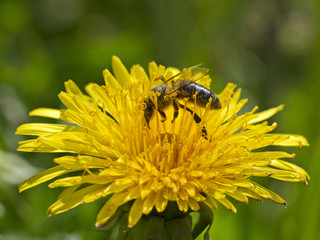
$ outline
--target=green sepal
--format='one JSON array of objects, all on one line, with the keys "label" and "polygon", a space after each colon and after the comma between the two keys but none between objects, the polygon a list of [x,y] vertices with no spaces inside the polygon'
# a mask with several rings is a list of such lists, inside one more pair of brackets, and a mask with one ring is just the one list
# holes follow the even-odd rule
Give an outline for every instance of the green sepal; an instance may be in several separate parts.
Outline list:
[{"label": "green sepal", "polygon": [[160,213],[155,211],[154,214],[161,217],[165,219],[165,221],[168,221],[172,219],[176,219],[184,217],[190,214],[188,213],[190,212],[184,213],[186,212],[181,212],[178,207],[177,203],[173,201],[168,201],[168,203],[166,209],[162,212]]},{"label": "green sepal", "polygon": [[148,222],[149,221],[144,218],[141,218],[135,226],[131,228],[129,228],[128,235],[128,240],[141,240],[145,239],[144,237],[146,229],[146,226]]},{"label": "green sepal", "polygon": [[192,220],[190,215],[187,215],[186,217],[173,219],[165,223],[167,230],[169,234],[170,240],[193,240],[192,233]]},{"label": "green sepal", "polygon": [[195,240],[207,227],[207,231],[206,231],[204,236],[204,240],[210,240],[209,231],[213,223],[214,216],[213,211],[207,204],[203,202],[199,202],[200,207],[199,211],[194,213],[199,215],[198,221],[195,223],[192,231],[192,235]]},{"label": "green sepal", "polygon": [[127,212],[126,211],[123,215],[122,220],[119,227],[117,238],[117,240],[127,240],[128,238],[128,234],[129,230],[128,225],[128,219],[129,213]]},{"label": "green sepal", "polygon": [[164,222],[165,222],[163,218],[156,216],[151,216],[153,217],[149,218],[145,227],[145,230],[144,239],[166,239],[162,237],[164,234]]}]

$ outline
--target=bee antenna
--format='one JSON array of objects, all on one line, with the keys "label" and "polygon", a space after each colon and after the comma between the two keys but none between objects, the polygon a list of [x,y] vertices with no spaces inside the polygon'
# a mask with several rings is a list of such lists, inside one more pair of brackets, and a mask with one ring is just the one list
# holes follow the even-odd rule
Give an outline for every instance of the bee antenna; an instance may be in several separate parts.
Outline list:
[{"label": "bee antenna", "polygon": [[165,76],[161,75],[160,76],[160,77],[154,79],[154,81],[156,81],[160,79],[161,80],[165,83],[168,81],[163,77]]}]

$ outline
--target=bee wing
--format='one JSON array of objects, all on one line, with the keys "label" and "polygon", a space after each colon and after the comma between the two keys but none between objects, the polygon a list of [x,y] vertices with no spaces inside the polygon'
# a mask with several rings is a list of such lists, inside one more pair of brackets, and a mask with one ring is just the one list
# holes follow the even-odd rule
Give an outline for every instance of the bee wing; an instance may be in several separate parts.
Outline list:
[{"label": "bee wing", "polygon": [[[177,81],[182,80],[188,80],[188,82],[183,84],[174,85],[167,93],[167,94],[171,94],[180,89],[195,82],[197,82],[203,78],[205,76],[206,76],[209,70],[204,68],[199,68],[198,66],[200,65],[198,65],[185,69],[176,75],[165,81],[167,82],[171,80]],[[205,81],[208,82],[209,77],[208,75]],[[210,85],[210,81],[209,79],[209,83]]]},{"label": "bee wing", "polygon": [[195,82],[197,81],[207,74],[209,70],[204,68],[199,68],[200,64],[198,65],[184,69],[180,72],[176,74],[168,79],[164,79],[162,75],[162,77],[159,77],[165,82],[163,83],[167,83],[171,81],[183,80],[186,79]]},{"label": "bee wing", "polygon": [[199,68],[201,64],[194,66],[184,69],[180,72],[167,79],[162,75],[158,78],[154,79],[154,81],[156,81],[160,79],[165,84],[169,85],[168,83],[171,81],[175,82],[181,80],[187,80],[191,82],[179,86],[178,87],[174,87],[167,92],[167,94],[171,94],[181,88],[194,82],[198,82],[200,80],[205,84],[201,84],[207,87],[209,87],[211,80],[209,76],[207,74],[209,70],[204,68]]},{"label": "bee wing", "polygon": [[209,70],[204,68],[195,67],[190,70],[190,74],[184,78],[191,81],[193,82],[196,82],[203,78],[205,76],[206,76]]}]

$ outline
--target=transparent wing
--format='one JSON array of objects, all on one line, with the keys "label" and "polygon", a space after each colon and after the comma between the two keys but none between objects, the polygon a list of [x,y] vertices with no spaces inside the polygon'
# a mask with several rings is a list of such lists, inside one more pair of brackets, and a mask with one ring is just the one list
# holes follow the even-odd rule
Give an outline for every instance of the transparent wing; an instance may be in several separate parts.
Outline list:
[{"label": "transparent wing", "polygon": [[[200,83],[199,81],[203,79],[205,76],[206,80],[202,82],[208,82],[205,87],[209,86],[211,81],[209,76],[207,74],[209,70],[204,68],[199,68],[198,65],[195,66],[191,67],[183,70],[179,73],[169,79],[166,80],[165,83],[169,83],[171,80],[171,84],[172,88],[167,92],[167,94],[171,94],[186,86],[195,82]],[[180,80],[187,80],[187,82],[182,84],[178,82]],[[179,84],[174,84],[174,83],[178,83]]]},{"label": "transparent wing", "polygon": [[194,82],[196,82],[202,78],[207,74],[209,70],[204,68],[199,68],[200,65],[195,65],[197,66],[190,67],[185,69],[168,79],[164,79],[165,84],[166,83],[170,83],[172,81],[184,80],[188,80]]}]

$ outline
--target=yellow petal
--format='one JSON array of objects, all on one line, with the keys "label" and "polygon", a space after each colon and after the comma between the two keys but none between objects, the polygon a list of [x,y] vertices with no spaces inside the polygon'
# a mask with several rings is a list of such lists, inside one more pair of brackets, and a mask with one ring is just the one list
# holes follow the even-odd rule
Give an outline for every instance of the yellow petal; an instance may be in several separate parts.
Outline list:
[{"label": "yellow petal", "polygon": [[94,149],[91,148],[89,144],[85,140],[84,133],[71,133],[65,132],[67,133],[61,133],[29,140],[19,142],[19,146],[17,150],[19,151],[34,152],[74,152],[85,153],[89,155],[99,156],[98,152]]},{"label": "yellow petal", "polygon": [[237,212],[237,210],[234,206],[228,199],[224,198],[220,198],[216,200],[219,202],[225,207],[229,210],[235,213]]},{"label": "yellow petal", "polygon": [[127,199],[125,200],[129,199],[129,200],[133,199],[137,199],[140,195],[140,190],[139,186],[133,186],[132,188],[128,190],[128,195],[126,197]]},{"label": "yellow petal", "polygon": [[284,104],[282,104],[277,107],[272,108],[265,111],[259,112],[261,113],[256,113],[257,117],[249,121],[250,124],[255,123],[257,123],[270,118],[280,111],[283,110],[284,106]]},{"label": "yellow petal", "polygon": [[184,185],[183,188],[184,189],[185,189],[187,193],[188,193],[190,197],[194,197],[195,195],[195,187],[192,185],[188,183]]},{"label": "yellow petal", "polygon": [[154,79],[152,78],[157,74],[158,70],[158,65],[153,61],[151,62],[150,62],[148,67],[150,79]]},{"label": "yellow petal", "polygon": [[47,118],[59,119],[60,117],[60,110],[56,109],[46,108],[40,108],[36,109],[30,112],[29,115],[32,116],[49,117]]},{"label": "yellow petal", "polygon": [[[123,186],[116,188],[115,188],[113,183],[109,185],[108,184],[113,180],[108,177],[109,176],[104,176],[104,179],[103,177],[99,183],[99,177],[89,179],[92,176],[88,176],[88,180],[89,184],[91,182],[97,184],[101,184],[105,186],[105,187],[102,191],[98,192],[94,195],[93,194],[85,196],[82,200],[87,203],[92,202],[98,199],[99,198],[104,197],[108,195],[113,193],[115,195],[120,194],[118,195],[123,196],[122,193],[126,193],[124,199],[121,199],[121,205],[134,198],[138,196],[131,194],[134,187]],[[113,199],[113,201],[119,200],[118,199],[118,198]]]},{"label": "yellow petal", "polygon": [[144,199],[148,196],[151,191],[152,181],[149,182],[143,186],[142,190],[141,191],[141,198]]},{"label": "yellow petal", "polygon": [[64,125],[58,124],[35,123],[28,123],[22,125],[17,128],[16,134],[25,135],[30,135],[43,136],[61,132],[84,132],[84,129],[77,127]]},{"label": "yellow petal", "polygon": [[249,190],[254,191],[252,192],[256,193],[264,198],[267,198],[272,200],[280,204],[286,205],[286,204],[285,200],[280,197],[280,196],[268,189],[263,187],[260,185],[254,182],[252,182],[254,186],[252,189]]},{"label": "yellow petal", "polygon": [[243,171],[245,175],[252,176],[257,176],[264,177],[268,176],[274,178],[285,181],[297,182],[301,181],[306,182],[308,178],[308,176],[305,172],[301,174],[294,171],[283,170],[275,169],[277,168],[263,167],[259,167],[253,166],[252,169],[248,169]]},{"label": "yellow petal", "polygon": [[139,65],[134,65],[131,69],[131,75],[132,75],[134,80],[140,83],[149,84],[149,79],[146,73],[143,68]]},{"label": "yellow petal", "polygon": [[101,87],[96,84],[89,84],[86,88],[87,92],[98,102],[98,100],[101,104],[101,108],[102,107],[109,113],[117,120],[118,120],[117,112],[118,112],[114,103],[107,95],[103,90]]},{"label": "yellow petal", "polygon": [[275,160],[271,160],[270,166],[276,167],[277,168],[289,170],[299,173],[299,174],[307,177],[307,179],[310,179],[310,177],[306,171],[300,167],[296,165],[289,162],[277,159]]},{"label": "yellow petal", "polygon": [[117,56],[113,56],[112,59],[112,66],[114,73],[114,74],[116,78],[122,87],[126,82],[130,82],[131,81],[131,77],[128,72],[126,68],[121,61]]},{"label": "yellow petal", "polygon": [[25,190],[35,186],[59,176],[73,171],[74,170],[68,170],[61,166],[57,166],[50,168],[41,172],[22,182],[19,186],[19,192],[21,192]]},{"label": "yellow petal", "polygon": [[72,80],[69,80],[65,82],[65,88],[67,92],[67,93],[75,95],[83,95],[83,94],[79,88]]},{"label": "yellow petal", "polygon": [[59,196],[58,199],[63,198],[66,196],[71,195],[78,189],[79,189],[80,186],[79,185],[77,186],[73,186],[69,187],[62,192]]},{"label": "yellow petal", "polygon": [[[112,182],[113,179],[112,178],[107,176],[89,175],[84,175],[86,176],[76,176],[61,178],[57,180],[50,184],[49,185],[50,188],[61,187],[66,187],[83,184],[85,183],[94,184],[107,184],[111,182]],[[119,191],[121,191],[120,187],[119,189],[118,187]],[[107,192],[106,195],[108,194]]]},{"label": "yellow petal", "polygon": [[168,200],[163,197],[162,194],[163,194],[162,191],[158,191],[155,202],[155,206],[157,211],[159,212],[163,212],[165,209],[168,203]]},{"label": "yellow petal", "polygon": [[238,190],[242,192],[243,194],[252,199],[262,201],[260,202],[264,201],[262,199],[257,193],[253,192],[247,188],[243,187],[239,187]]},{"label": "yellow petal", "polygon": [[184,188],[180,188],[178,194],[180,199],[185,200],[187,200],[189,198],[189,194],[187,192]]},{"label": "yellow petal", "polygon": [[133,226],[139,221],[142,216],[143,212],[142,211],[144,200],[140,199],[142,198],[137,198],[139,199],[136,199],[131,207],[129,214],[128,223],[128,227],[132,227]]},{"label": "yellow petal", "polygon": [[203,201],[203,202],[208,205],[211,209],[217,209],[217,205],[208,195],[205,201]]},{"label": "yellow petal", "polygon": [[143,204],[142,212],[146,215],[148,215],[150,213],[154,206],[157,194],[153,191],[151,191],[149,195],[146,198]]},{"label": "yellow petal", "polygon": [[109,86],[114,89],[119,89],[121,87],[119,83],[110,72],[108,69],[104,69],[106,70],[103,70],[103,76],[105,81],[105,85],[108,86]]},{"label": "yellow petal", "polygon": [[230,192],[226,193],[226,194],[235,199],[242,202],[248,203],[248,199],[245,194],[244,195],[241,191],[237,190],[233,192]]},{"label": "yellow petal", "polygon": [[254,160],[267,159],[271,160],[279,158],[291,158],[295,157],[295,154],[290,154],[286,152],[280,151],[266,151],[264,152],[253,152],[250,158]]},{"label": "yellow petal", "polygon": [[178,207],[180,211],[185,212],[187,212],[189,207],[188,206],[188,202],[185,200],[179,199],[177,202]]},{"label": "yellow petal", "polygon": [[76,112],[79,113],[85,112],[85,108],[84,107],[79,101],[79,99],[74,96],[71,95],[65,92],[60,92],[60,94],[58,96],[61,101],[67,108]]},{"label": "yellow petal", "polygon": [[206,199],[198,190],[197,192],[196,190],[194,199],[199,202],[204,201]]},{"label": "yellow petal", "polygon": [[165,67],[161,65],[158,66],[155,62],[151,62],[149,65],[149,70],[150,82],[150,86],[153,87],[162,83],[163,82],[159,79],[157,79],[161,76],[164,76],[165,72]]},{"label": "yellow petal", "polygon": [[48,185],[50,188],[61,187],[68,187],[81,184],[82,182],[82,177],[80,176],[76,176],[72,177],[68,177],[60,179],[59,179]]},{"label": "yellow petal", "polygon": [[62,156],[64,157],[55,158],[54,161],[56,163],[63,166],[64,168],[69,169],[75,169],[73,168],[82,169],[99,168],[103,168],[107,166],[108,166],[108,160],[96,157],[90,156],[76,156],[78,157],[70,156]]},{"label": "yellow petal", "polygon": [[[276,141],[273,145],[282,146],[296,146],[300,148],[303,146],[309,146],[309,144],[306,138],[300,135],[290,134],[274,134],[281,137],[286,138],[280,141]],[[267,134],[270,136],[270,135],[272,136],[271,134]]]},{"label": "yellow petal", "polygon": [[83,203],[83,199],[85,196],[92,195],[96,195],[98,191],[99,193],[101,190],[102,192],[105,187],[104,185],[93,185],[86,187],[74,192],[71,193],[73,194],[64,194],[61,196],[59,198],[56,202],[49,207],[48,211],[53,215],[62,213],[63,212],[67,211]]},{"label": "yellow petal", "polygon": [[198,203],[195,199],[191,198],[190,197],[187,201],[188,204],[190,208],[194,211],[198,211],[200,207]]},{"label": "yellow petal", "polygon": [[106,223],[114,213],[115,213],[119,206],[120,206],[131,200],[132,199],[127,198],[128,192],[126,191],[122,191],[124,192],[117,193],[112,196],[106,203],[99,212],[97,218],[96,223],[96,227],[98,227]]},{"label": "yellow petal", "polygon": [[[163,72],[163,77],[167,80],[180,73],[180,70],[176,68],[171,67],[167,67],[169,68],[166,68],[164,74]],[[185,78],[187,78],[186,75]]]}]

